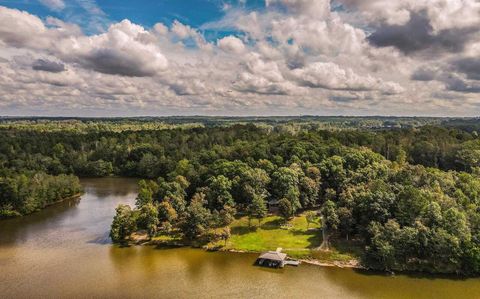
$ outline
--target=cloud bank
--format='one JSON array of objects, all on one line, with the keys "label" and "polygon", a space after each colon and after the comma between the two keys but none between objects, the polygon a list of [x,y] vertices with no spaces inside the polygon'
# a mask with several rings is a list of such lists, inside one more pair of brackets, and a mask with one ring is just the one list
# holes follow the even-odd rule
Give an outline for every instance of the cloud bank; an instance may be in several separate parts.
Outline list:
[{"label": "cloud bank", "polygon": [[[255,11],[233,6],[226,7],[223,18],[196,28],[175,20],[171,25],[158,23],[148,29],[127,20],[112,24],[101,33],[87,34],[76,24],[49,17],[43,20],[27,12],[0,6],[0,108],[1,114],[85,115],[141,115],[196,114],[240,115],[251,114],[302,114],[475,115],[480,112],[480,2],[473,0],[403,0],[399,1],[325,0],[267,0],[264,9]],[[233,33],[214,39],[207,39],[202,33],[207,29]],[[53,10],[66,9],[63,1],[41,1]]]}]

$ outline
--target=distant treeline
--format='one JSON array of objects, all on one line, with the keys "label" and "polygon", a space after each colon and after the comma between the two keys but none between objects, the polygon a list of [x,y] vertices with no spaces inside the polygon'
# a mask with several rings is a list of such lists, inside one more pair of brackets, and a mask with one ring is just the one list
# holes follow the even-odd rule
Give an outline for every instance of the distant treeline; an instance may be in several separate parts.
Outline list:
[{"label": "distant treeline", "polygon": [[277,159],[279,164],[288,165],[297,160],[319,163],[326,157],[338,151],[339,144],[350,147],[366,147],[390,160],[404,159],[410,163],[447,170],[475,172],[480,165],[480,142],[476,131],[468,131],[438,126],[425,126],[417,128],[370,130],[323,130],[310,123],[301,124],[297,123],[274,126],[254,124],[213,127],[200,127],[193,125],[170,125],[165,127],[157,124],[146,123],[141,125],[137,123],[83,124],[80,128],[67,125],[68,130],[62,130],[48,122],[39,127],[22,124],[10,125],[0,129],[0,168],[22,171],[39,171],[54,175],[63,174],[75,174],[81,176],[103,176],[116,175],[149,178],[164,176],[174,169],[176,161],[186,159],[202,163],[219,159],[242,160]]},{"label": "distant treeline", "polygon": [[209,127],[218,126],[230,126],[236,124],[251,124],[275,126],[293,124],[301,124],[319,128],[351,128],[372,129],[411,128],[429,125],[457,128],[468,131],[480,130],[480,118],[425,117],[363,116],[306,116],[248,116],[244,117],[208,116],[176,116],[154,117],[111,117],[107,118],[67,117],[0,117],[0,127],[13,126],[17,126],[21,124],[28,125],[30,130],[35,129],[41,129],[44,125],[49,124],[51,128],[56,127],[64,130],[73,127],[101,127],[118,130],[121,125],[138,126],[136,127],[144,126],[145,130],[154,126],[161,127],[165,127],[173,125],[192,125]]},{"label": "distant treeline", "polygon": [[113,128],[109,125],[115,125],[128,124],[132,126],[150,126],[183,125],[187,125],[194,124],[208,127],[217,126],[229,126],[235,124],[261,124],[275,126],[286,124],[306,124],[313,125],[324,128],[409,128],[427,125],[441,125],[469,127],[473,124],[478,123],[478,119],[472,118],[449,118],[427,117],[405,117],[373,116],[365,117],[337,116],[273,116],[227,117],[217,116],[213,117],[203,116],[170,116],[166,117],[127,117],[105,118],[82,118],[60,117],[0,117],[0,126],[25,124],[33,127],[40,128],[46,124],[54,125],[64,129],[71,127],[102,126],[106,128]]}]

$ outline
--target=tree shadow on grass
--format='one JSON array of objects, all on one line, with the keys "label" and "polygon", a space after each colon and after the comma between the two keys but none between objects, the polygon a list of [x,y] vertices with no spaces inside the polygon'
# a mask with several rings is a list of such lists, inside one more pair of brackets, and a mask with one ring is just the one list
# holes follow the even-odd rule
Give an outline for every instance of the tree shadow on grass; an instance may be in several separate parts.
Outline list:
[{"label": "tree shadow on grass", "polygon": [[309,242],[309,246],[308,244],[307,248],[312,249],[318,248],[321,244],[322,240],[321,236],[316,235],[312,235],[306,240]]},{"label": "tree shadow on grass", "polygon": [[321,237],[321,230],[306,230],[293,228],[289,230],[293,235],[319,235],[317,236]]},{"label": "tree shadow on grass", "polygon": [[360,257],[363,253],[363,249],[364,245],[362,242],[358,241],[351,241],[353,240],[348,241],[344,239],[332,238],[331,241],[332,246],[340,253],[343,254],[348,254],[354,256]]},{"label": "tree shadow on grass", "polygon": [[231,228],[231,233],[235,235],[243,235],[257,231],[258,227],[253,225],[249,227],[247,226],[235,226]]},{"label": "tree shadow on grass", "polygon": [[279,229],[284,222],[284,220],[280,218],[276,219],[274,219],[263,223],[260,227],[264,230],[270,230]]},{"label": "tree shadow on grass", "polygon": [[309,249],[314,249],[319,247],[322,241],[322,239],[321,234],[316,233],[312,233],[312,231],[308,231],[297,229],[293,229],[289,231],[295,236],[310,236],[306,239],[309,243],[310,244],[306,247]]}]

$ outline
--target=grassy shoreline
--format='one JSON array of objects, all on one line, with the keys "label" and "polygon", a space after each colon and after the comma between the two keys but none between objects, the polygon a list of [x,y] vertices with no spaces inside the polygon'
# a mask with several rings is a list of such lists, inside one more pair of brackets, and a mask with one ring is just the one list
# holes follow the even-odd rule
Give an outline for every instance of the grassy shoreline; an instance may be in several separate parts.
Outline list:
[{"label": "grassy shoreline", "polygon": [[[270,250],[274,250],[279,247],[292,258],[296,258],[306,263],[322,266],[332,266],[350,268],[362,268],[359,262],[359,258],[361,250],[358,244],[332,241],[332,247],[329,251],[317,250],[322,241],[321,227],[319,223],[308,224],[305,215],[301,214],[293,218],[286,225],[280,216],[268,216],[261,221],[253,220],[249,223],[248,218],[244,217],[237,218],[230,226],[231,236],[227,241],[222,240],[210,242],[201,247],[206,250],[213,251],[222,251],[242,253],[258,253]],[[161,247],[171,247],[186,246],[180,238],[170,236],[163,235],[152,238],[153,239],[142,244],[147,245],[155,245]]]}]

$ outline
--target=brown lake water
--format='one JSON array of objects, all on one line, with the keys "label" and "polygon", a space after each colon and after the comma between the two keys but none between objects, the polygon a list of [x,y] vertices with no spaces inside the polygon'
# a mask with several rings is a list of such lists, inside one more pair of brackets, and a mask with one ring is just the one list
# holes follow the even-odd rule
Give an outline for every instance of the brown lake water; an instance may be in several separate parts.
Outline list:
[{"label": "brown lake water", "polygon": [[140,247],[120,248],[111,244],[108,233],[115,207],[121,203],[133,204],[137,189],[135,180],[119,178],[101,179],[82,179],[86,193],[79,199],[64,202],[29,216],[0,222],[0,298],[227,298],[480,298],[480,279],[468,279],[464,280],[423,276],[418,277],[402,275],[392,276],[360,272],[348,269],[326,268],[302,264],[299,268],[290,267],[280,270],[273,270],[253,267],[256,254],[211,253],[189,248],[173,249],[157,249],[148,246]]}]

